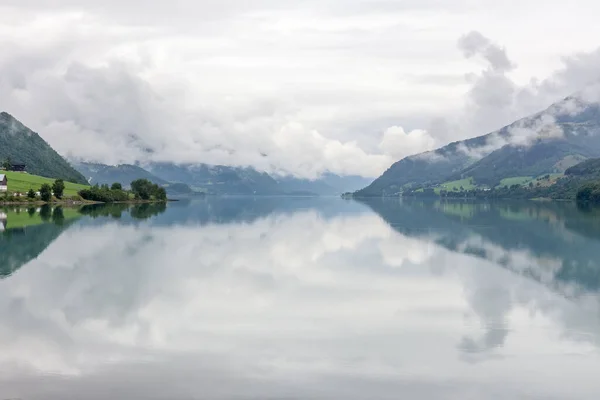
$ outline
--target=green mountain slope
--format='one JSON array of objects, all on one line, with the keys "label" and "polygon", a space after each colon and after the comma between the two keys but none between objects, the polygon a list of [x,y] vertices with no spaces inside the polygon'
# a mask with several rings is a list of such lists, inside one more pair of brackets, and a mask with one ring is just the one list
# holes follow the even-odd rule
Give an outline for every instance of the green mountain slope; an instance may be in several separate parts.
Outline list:
[{"label": "green mountain slope", "polygon": [[[496,186],[502,179],[521,176],[538,176],[542,174],[561,172],[583,160],[590,157],[600,157],[600,107],[596,104],[585,104],[577,101],[575,112],[573,108],[574,96],[553,105],[545,111],[523,119],[492,133],[472,139],[453,143],[434,151],[405,158],[392,165],[386,172],[367,187],[356,192],[354,196],[361,197],[394,195],[411,186],[432,186],[465,178],[473,178],[476,185]],[[530,135],[524,141],[524,134]]]},{"label": "green mountain slope", "polygon": [[9,158],[14,162],[24,162],[27,166],[27,171],[32,174],[52,178],[59,178],[76,183],[86,183],[85,177],[77,171],[55,151],[36,133],[32,131],[17,120],[8,113],[2,112],[0,115],[0,160],[5,160]]},{"label": "green mountain slope", "polygon": [[595,179],[600,179],[600,158],[595,158],[586,160],[572,167],[568,168],[565,172],[565,176],[580,177],[589,177]]},{"label": "green mountain slope", "polygon": [[456,174],[476,161],[475,154],[487,154],[493,150],[487,150],[488,141],[492,141],[494,135],[505,138],[508,134],[508,128],[503,128],[502,130],[482,136],[462,141],[452,143],[436,150],[407,157],[393,164],[383,175],[372,182],[369,186],[354,193],[359,197],[394,195],[402,191],[404,187],[412,185],[421,185],[438,184],[450,180],[449,177]]},{"label": "green mountain slope", "polygon": [[567,140],[540,140],[529,146],[506,146],[494,152],[461,171],[451,178],[457,178],[461,176],[473,178],[479,185],[488,185],[494,187],[506,178],[521,176],[537,176],[549,173],[564,173],[565,167],[589,157],[599,155],[599,150],[571,143]]}]

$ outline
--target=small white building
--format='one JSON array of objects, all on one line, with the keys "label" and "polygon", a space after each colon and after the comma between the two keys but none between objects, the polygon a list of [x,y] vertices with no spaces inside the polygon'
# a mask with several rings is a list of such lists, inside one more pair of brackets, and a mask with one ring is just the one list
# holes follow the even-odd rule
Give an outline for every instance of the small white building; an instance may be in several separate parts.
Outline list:
[{"label": "small white building", "polygon": [[0,192],[5,192],[8,190],[7,177],[5,174],[0,174]]}]

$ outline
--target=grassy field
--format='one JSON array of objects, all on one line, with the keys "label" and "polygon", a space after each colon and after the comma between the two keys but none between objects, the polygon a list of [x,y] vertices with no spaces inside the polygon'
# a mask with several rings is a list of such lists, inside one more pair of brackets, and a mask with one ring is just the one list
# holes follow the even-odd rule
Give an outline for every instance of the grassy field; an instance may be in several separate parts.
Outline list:
[{"label": "grassy field", "polygon": [[447,182],[442,184],[438,187],[434,189],[438,195],[441,190],[452,191],[460,191],[461,186],[465,190],[471,190],[476,188],[473,178],[464,178],[464,179],[453,181]]},{"label": "grassy field", "polygon": [[[0,171],[0,174],[4,174],[7,175],[8,183],[8,191],[12,193],[16,192],[27,193],[30,188],[37,192],[40,188],[42,184],[47,183],[51,185],[54,183],[54,179],[46,178],[25,173],[6,171]],[[79,190],[90,187],[89,186],[67,182],[65,182],[65,187],[64,196],[67,197],[75,196]]]},{"label": "grassy field", "polygon": [[[497,188],[505,187],[509,187],[516,184],[517,185],[525,186],[532,182],[536,186],[550,186],[554,184],[560,178],[565,175],[561,173],[553,173],[551,174],[545,174],[538,177],[522,176],[502,179],[500,183]],[[545,179],[546,175],[550,178]]]},{"label": "grassy field", "polygon": [[521,176],[517,177],[513,177],[502,179],[497,187],[497,188],[504,187],[509,187],[516,184],[517,185],[523,185],[527,184],[532,181],[533,178],[529,176]]}]

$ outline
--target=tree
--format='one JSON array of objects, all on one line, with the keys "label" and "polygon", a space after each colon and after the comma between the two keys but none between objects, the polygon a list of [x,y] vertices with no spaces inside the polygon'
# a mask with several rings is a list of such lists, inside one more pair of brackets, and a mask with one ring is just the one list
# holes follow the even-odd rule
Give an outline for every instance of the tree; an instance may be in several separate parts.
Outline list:
[{"label": "tree", "polygon": [[52,191],[57,199],[62,199],[65,187],[64,181],[61,179],[57,179],[52,186]]},{"label": "tree", "polygon": [[143,200],[147,200],[150,199],[151,194],[153,190],[153,185],[149,180],[145,179],[138,179],[131,182],[131,189],[136,197]]},{"label": "tree", "polygon": [[48,184],[43,184],[40,189],[40,193],[42,201],[47,202],[49,202],[51,200],[52,196],[52,189],[50,185]]},{"label": "tree", "polygon": [[7,171],[10,171],[12,167],[12,161],[9,156],[8,158],[4,159],[6,160],[2,163],[2,168]]},{"label": "tree", "polygon": [[600,183],[596,182],[592,183],[589,183],[582,186],[577,192],[576,197],[577,202],[582,203],[587,203],[600,204]]},{"label": "tree", "polygon": [[154,194],[156,200],[162,201],[166,201],[167,200],[167,196],[165,188],[161,187],[157,187]]},{"label": "tree", "polygon": [[529,185],[528,185],[531,190],[534,186],[533,183],[533,182],[529,182]]},{"label": "tree", "polygon": [[111,189],[112,190],[122,190],[123,188],[122,189],[122,184],[118,182],[116,182],[112,184]]},{"label": "tree", "polygon": [[27,193],[27,197],[30,199],[34,199],[36,198],[36,194],[34,190],[33,189],[29,189],[29,191]]}]

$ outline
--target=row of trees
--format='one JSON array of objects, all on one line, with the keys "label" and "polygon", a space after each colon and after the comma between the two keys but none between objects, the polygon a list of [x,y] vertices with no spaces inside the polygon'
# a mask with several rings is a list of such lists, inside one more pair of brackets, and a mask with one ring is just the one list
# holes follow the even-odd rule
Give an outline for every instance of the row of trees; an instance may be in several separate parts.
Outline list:
[{"label": "row of trees", "polygon": [[136,199],[147,200],[153,199],[159,201],[163,201],[167,200],[166,190],[162,187],[146,179],[136,179],[131,184],[131,189]]},{"label": "row of trees", "polygon": [[[40,188],[39,193],[40,191],[40,196],[42,201],[49,202],[52,198],[53,193],[57,199],[62,199],[64,194],[65,185],[63,179],[57,179],[52,185],[48,184],[43,184]],[[34,199],[36,196],[36,194],[31,188],[27,194],[28,198]]]},{"label": "row of trees", "polygon": [[[41,185],[39,192],[39,196],[42,201],[47,202],[51,202],[53,194],[57,199],[62,199],[64,195],[65,185],[63,179],[58,179],[51,185],[46,183]],[[33,200],[37,199],[38,195],[35,190],[30,188],[26,195],[28,199]],[[9,192],[6,192],[7,199],[10,195]]]},{"label": "row of trees", "polygon": [[[159,202],[163,202],[167,200],[166,190],[162,187],[153,183],[146,179],[139,179],[132,182],[130,191],[124,190],[120,183],[113,183],[110,187],[107,185],[97,185],[78,191],[80,197],[86,200],[109,203],[120,202],[125,202],[133,198],[137,200],[153,200]],[[38,194],[34,189],[30,189],[27,193],[27,199],[34,200],[38,198],[45,202],[50,202],[53,196],[60,200],[64,198],[65,184],[62,179],[57,179],[51,184],[45,183],[40,186]],[[6,192],[7,201],[10,193]],[[17,201],[19,197],[13,199]]]},{"label": "row of trees", "polygon": [[131,182],[131,192],[124,190],[120,183],[114,183],[109,187],[108,185],[94,186],[90,188],[79,191],[79,195],[86,200],[103,202],[107,203],[122,202],[130,200],[130,192],[136,200],[143,200],[166,201],[167,197],[166,190],[158,185],[153,183],[146,179],[139,179]]},{"label": "row of trees", "polygon": [[95,185],[88,189],[84,189],[79,191],[78,193],[83,199],[91,201],[96,201],[108,203],[129,201],[129,196],[128,192],[123,190],[120,184],[114,184],[110,187],[107,185],[100,185],[102,186]]}]

